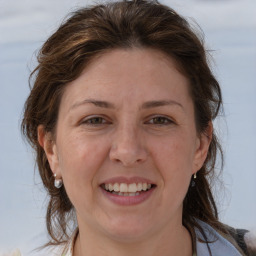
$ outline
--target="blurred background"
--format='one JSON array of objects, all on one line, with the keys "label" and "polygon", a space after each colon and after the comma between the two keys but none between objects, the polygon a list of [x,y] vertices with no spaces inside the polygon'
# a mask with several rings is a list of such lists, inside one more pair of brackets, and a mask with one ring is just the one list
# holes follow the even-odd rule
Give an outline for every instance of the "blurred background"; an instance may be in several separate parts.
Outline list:
[{"label": "blurred background", "polygon": [[[67,13],[81,6],[93,3],[92,1],[64,0],[0,0],[0,217],[0,255],[16,248],[20,248],[24,256],[40,255],[31,251],[46,242],[47,238],[45,224],[45,217],[47,198],[42,187],[34,166],[34,156],[30,148],[21,138],[20,127],[23,105],[29,92],[28,81],[29,72],[36,66],[35,53],[51,33],[55,31]],[[215,186],[215,192],[217,196],[221,220],[229,225],[256,231],[256,84],[256,0],[165,0],[161,2],[172,7],[194,24],[198,23],[204,32],[206,45],[214,59],[212,67],[222,87],[224,99],[225,116],[217,120],[216,124],[223,145],[225,156],[225,163],[222,178],[222,185]]]}]

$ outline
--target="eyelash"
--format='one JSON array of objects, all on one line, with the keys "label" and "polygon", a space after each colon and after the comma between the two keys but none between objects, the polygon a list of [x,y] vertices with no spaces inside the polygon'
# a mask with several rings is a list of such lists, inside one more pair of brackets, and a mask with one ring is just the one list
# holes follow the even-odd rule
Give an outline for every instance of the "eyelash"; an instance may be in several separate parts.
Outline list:
[{"label": "eyelash", "polygon": [[[103,124],[111,123],[107,121],[104,117],[98,116],[93,116],[95,117],[90,117],[86,119],[82,120],[82,122],[80,123],[92,126],[105,125]],[[99,121],[100,119],[101,121],[100,123],[98,122],[97,121]],[[95,123],[96,120],[96,122],[98,123]]]},{"label": "eyelash", "polygon": [[[147,123],[154,125],[154,124],[160,126],[164,126],[173,124],[174,122],[173,120],[167,117],[163,116],[155,116],[151,118]],[[154,123],[154,119],[156,122],[157,118],[159,122],[160,120],[160,123]],[[152,120],[153,122],[153,123],[151,122]]]},{"label": "eyelash", "polygon": [[[162,126],[166,126],[169,125],[174,124],[174,121],[171,119],[167,117],[159,115],[160,116],[155,116],[150,118],[149,120],[145,122],[146,124]],[[104,117],[98,116],[95,116],[82,120],[81,124],[83,124],[91,126],[96,126],[108,124],[111,124],[111,122],[107,121]],[[155,123],[155,121],[158,122],[160,123]]]}]

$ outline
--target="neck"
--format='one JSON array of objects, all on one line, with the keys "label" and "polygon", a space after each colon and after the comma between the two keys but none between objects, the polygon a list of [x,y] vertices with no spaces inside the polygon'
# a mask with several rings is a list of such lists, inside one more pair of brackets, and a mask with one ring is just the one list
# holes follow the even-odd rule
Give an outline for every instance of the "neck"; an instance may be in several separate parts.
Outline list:
[{"label": "neck", "polygon": [[178,229],[177,226],[170,228],[169,226],[168,232],[158,232],[153,235],[145,237],[145,239],[140,239],[136,241],[122,241],[109,238],[103,234],[103,236],[93,230],[88,229],[84,229],[79,226],[79,233],[75,242],[73,256],[119,256],[132,256],[136,255],[147,256],[169,256],[173,255],[178,256],[192,256],[192,242],[191,237],[188,231],[184,226],[180,225]]}]

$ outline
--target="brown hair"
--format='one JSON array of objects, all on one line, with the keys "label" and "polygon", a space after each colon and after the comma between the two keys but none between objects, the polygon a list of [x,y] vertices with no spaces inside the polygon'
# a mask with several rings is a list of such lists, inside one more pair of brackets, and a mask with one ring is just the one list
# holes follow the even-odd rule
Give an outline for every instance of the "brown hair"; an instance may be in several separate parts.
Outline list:
[{"label": "brown hair", "polygon": [[[218,114],[222,105],[222,99],[220,87],[209,67],[203,41],[196,34],[190,26],[187,21],[170,8],[155,1],[137,0],[133,1],[121,1],[102,4],[87,8],[80,9],[72,14],[44,44],[38,55],[38,65],[30,76],[35,78],[31,92],[26,102],[22,126],[23,132],[37,153],[37,164],[44,185],[50,197],[47,213],[47,228],[52,240],[49,244],[59,244],[66,241],[69,237],[67,230],[68,224],[72,218],[73,206],[66,193],[64,185],[61,189],[55,189],[53,176],[43,148],[38,144],[37,129],[39,125],[43,125],[46,132],[54,132],[57,119],[59,106],[62,94],[66,85],[77,78],[88,64],[96,56],[112,49],[119,48],[143,47],[156,49],[175,59],[182,72],[189,78],[191,94],[194,103],[197,129],[199,134],[204,132],[210,123]],[[222,156],[219,144],[214,131],[207,158],[203,166],[198,172],[195,186],[189,188],[184,201],[183,224],[187,226],[200,228],[196,218],[225,233],[226,229],[218,220],[218,214],[216,206],[211,190],[209,180],[213,176],[218,149]]]}]

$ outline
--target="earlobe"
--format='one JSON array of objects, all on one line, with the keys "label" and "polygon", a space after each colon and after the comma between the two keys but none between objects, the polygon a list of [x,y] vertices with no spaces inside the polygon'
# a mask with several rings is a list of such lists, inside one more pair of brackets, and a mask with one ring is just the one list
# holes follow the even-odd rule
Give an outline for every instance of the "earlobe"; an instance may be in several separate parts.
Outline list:
[{"label": "earlobe", "polygon": [[210,144],[212,139],[212,135],[213,129],[212,122],[209,122],[208,126],[204,132],[202,132],[198,138],[197,146],[196,151],[194,164],[194,168],[193,173],[195,173],[199,170],[200,170],[204,163],[207,157],[208,152]]},{"label": "earlobe", "polygon": [[37,131],[38,137],[38,141],[40,145],[44,150],[48,160],[50,166],[53,173],[58,173],[58,170],[59,164],[57,151],[56,144],[51,133],[50,132],[46,132],[43,125],[39,125]]}]

